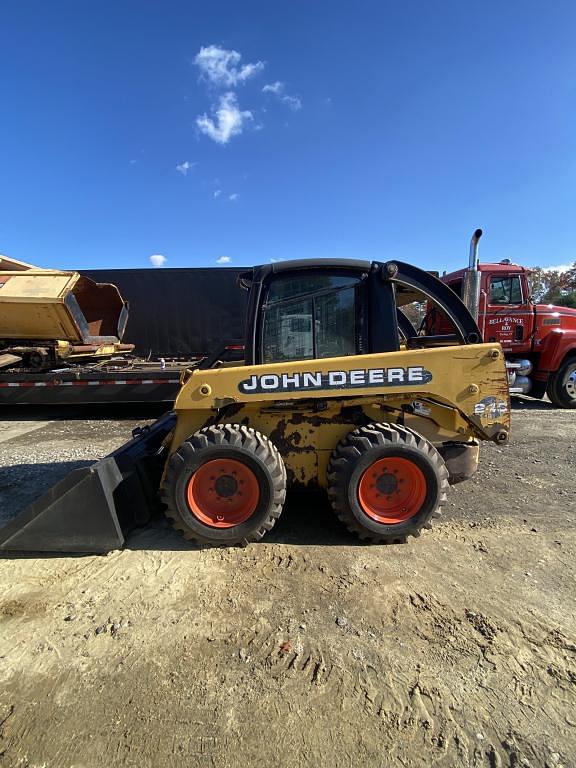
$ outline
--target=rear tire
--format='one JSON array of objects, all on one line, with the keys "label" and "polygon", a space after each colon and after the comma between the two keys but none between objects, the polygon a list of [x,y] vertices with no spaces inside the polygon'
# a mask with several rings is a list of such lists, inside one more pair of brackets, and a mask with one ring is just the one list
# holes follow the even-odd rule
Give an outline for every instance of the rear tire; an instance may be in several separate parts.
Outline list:
[{"label": "rear tire", "polygon": [[168,517],[185,538],[203,544],[219,546],[243,545],[260,540],[275,524],[281,513],[286,493],[286,469],[278,450],[266,436],[247,426],[226,424],[207,427],[187,438],[169,460],[161,493]]},{"label": "rear tire", "polygon": [[561,365],[559,369],[550,378],[547,389],[547,393],[550,400],[556,407],[568,409],[572,409],[576,408],[576,358],[571,358]]},{"label": "rear tire", "polygon": [[440,516],[440,507],[445,501],[448,488],[448,471],[442,458],[434,446],[419,434],[402,426],[383,423],[375,423],[350,432],[333,451],[328,468],[328,494],[335,513],[351,532],[356,533],[361,539],[377,543],[403,543],[408,536],[419,536],[422,528],[430,528],[432,519]]}]

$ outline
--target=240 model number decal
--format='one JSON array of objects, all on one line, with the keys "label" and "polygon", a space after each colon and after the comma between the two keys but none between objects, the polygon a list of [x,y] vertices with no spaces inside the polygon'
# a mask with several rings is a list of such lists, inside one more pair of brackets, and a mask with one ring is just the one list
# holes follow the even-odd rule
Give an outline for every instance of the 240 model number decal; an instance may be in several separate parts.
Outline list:
[{"label": "240 model number decal", "polygon": [[408,367],[372,368],[346,371],[338,370],[326,372],[302,372],[287,374],[271,374],[253,375],[239,383],[238,387],[241,393],[250,394],[266,392],[281,392],[354,389],[359,388],[376,388],[424,384],[432,381],[432,373],[421,366],[411,366]]}]

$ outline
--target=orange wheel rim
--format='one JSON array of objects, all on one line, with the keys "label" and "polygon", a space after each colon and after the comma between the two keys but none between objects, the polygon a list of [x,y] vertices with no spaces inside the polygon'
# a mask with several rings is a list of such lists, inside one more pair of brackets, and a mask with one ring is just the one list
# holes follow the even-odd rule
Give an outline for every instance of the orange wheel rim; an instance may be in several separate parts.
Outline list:
[{"label": "orange wheel rim", "polygon": [[204,524],[214,528],[230,528],[238,525],[249,519],[256,509],[260,498],[260,489],[257,477],[249,467],[240,461],[232,459],[215,459],[206,462],[197,469],[188,482],[186,493],[188,505],[192,514]]},{"label": "orange wheel rim", "polygon": [[412,517],[420,511],[427,494],[427,483],[423,472],[413,461],[400,457],[393,456],[375,461],[362,473],[358,488],[358,497],[363,512],[371,519],[382,524],[393,524],[400,523]]}]

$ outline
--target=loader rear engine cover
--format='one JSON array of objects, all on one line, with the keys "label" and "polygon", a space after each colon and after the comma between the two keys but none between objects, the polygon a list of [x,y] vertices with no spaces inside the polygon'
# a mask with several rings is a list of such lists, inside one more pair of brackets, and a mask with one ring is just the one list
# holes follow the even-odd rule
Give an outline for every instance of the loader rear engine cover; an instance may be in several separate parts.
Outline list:
[{"label": "loader rear engine cover", "polygon": [[[249,291],[244,364],[222,362],[216,354],[184,375],[173,413],[107,460],[108,473],[93,471],[103,483],[109,483],[111,460],[118,468],[115,487],[145,485],[137,503],[145,505],[136,522],[143,523],[159,497],[171,522],[188,539],[206,545],[247,544],[261,539],[278,521],[290,485],[325,488],[337,518],[363,541],[394,544],[420,534],[439,514],[450,484],[468,479],[477,467],[479,441],[507,442],[510,423],[507,371],[500,345],[482,343],[479,328],[459,298],[434,276],[402,262],[320,261],[273,263],[241,275],[241,286]],[[427,336],[408,319],[414,304],[434,302],[451,321],[451,333]],[[127,495],[112,491],[105,515],[113,515],[126,535],[124,520],[134,524],[134,515],[121,514]],[[74,503],[74,487],[64,489],[67,508]],[[0,547],[14,548],[15,537],[4,541],[0,531]],[[26,548],[26,535],[19,537],[16,548]],[[50,508],[55,515],[55,497],[52,493]]]}]

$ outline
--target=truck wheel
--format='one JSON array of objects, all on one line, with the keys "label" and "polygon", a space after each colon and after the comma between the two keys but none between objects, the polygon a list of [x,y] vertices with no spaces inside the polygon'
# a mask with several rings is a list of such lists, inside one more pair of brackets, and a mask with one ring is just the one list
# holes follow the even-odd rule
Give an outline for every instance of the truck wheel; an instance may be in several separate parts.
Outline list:
[{"label": "truck wheel", "polygon": [[431,519],[440,515],[440,507],[445,501],[448,488],[448,471],[442,458],[434,446],[417,433],[398,425],[383,423],[376,423],[351,431],[333,451],[328,468],[328,494],[335,513],[342,522],[362,539],[378,543],[403,543],[408,535],[418,536],[422,528],[431,528]]},{"label": "truck wheel", "polygon": [[246,426],[226,424],[206,427],[187,439],[170,458],[161,492],[162,500],[166,506],[166,515],[185,538],[204,544],[225,546],[246,544],[259,540],[272,529],[281,513],[286,493],[286,469],[278,450],[266,436]]},{"label": "truck wheel", "polygon": [[551,377],[547,389],[547,393],[550,400],[556,407],[563,408],[572,409],[576,408],[576,358],[572,358],[564,363]]}]

